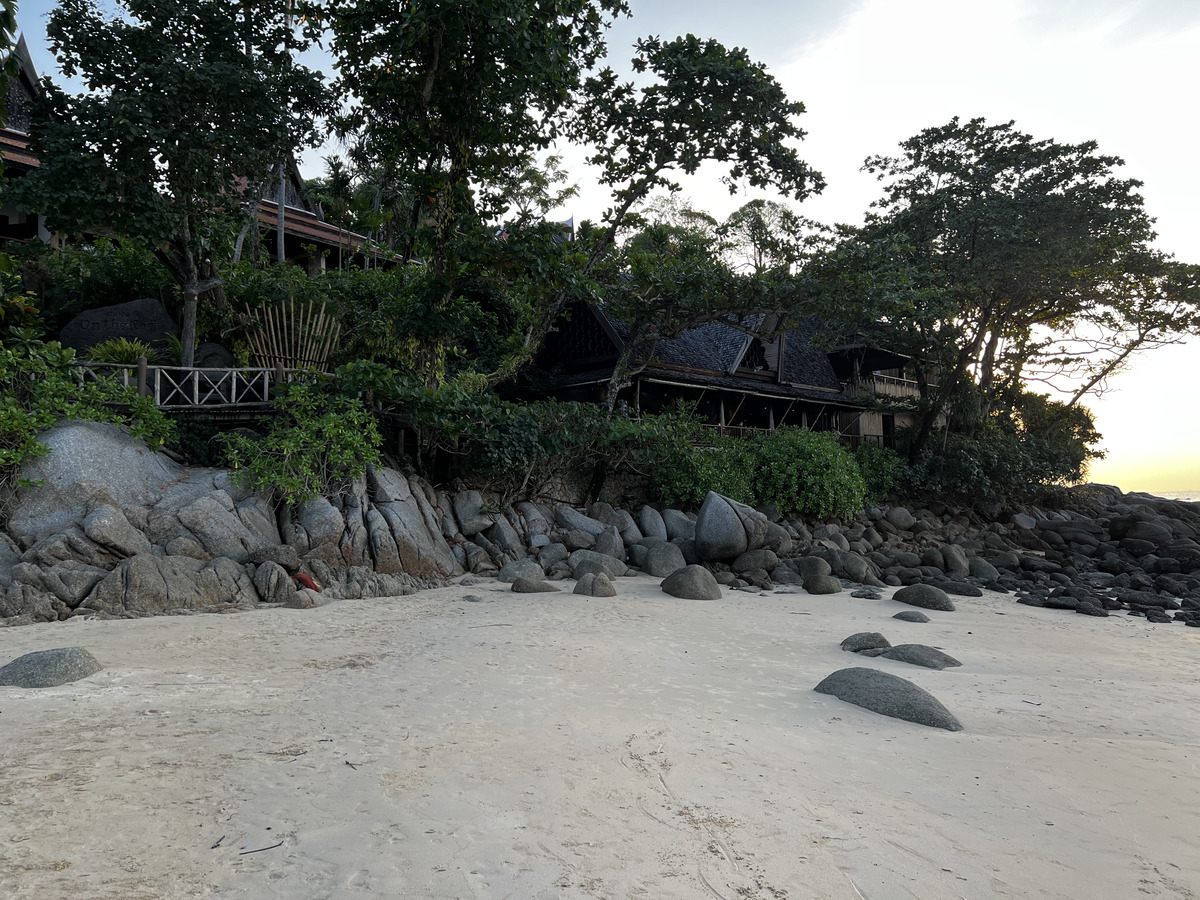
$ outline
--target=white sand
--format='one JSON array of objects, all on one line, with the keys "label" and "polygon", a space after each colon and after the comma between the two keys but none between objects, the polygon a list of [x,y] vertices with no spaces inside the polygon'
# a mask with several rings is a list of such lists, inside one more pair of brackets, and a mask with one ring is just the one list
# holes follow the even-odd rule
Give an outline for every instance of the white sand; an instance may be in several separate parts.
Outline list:
[{"label": "white sand", "polygon": [[[578,898],[1076,898],[1196,897],[1200,887],[1200,630],[1026,608],[1007,597],[955,598],[960,610],[923,625],[891,620],[902,604],[832,595],[728,593],[720,603],[688,602],[663,595],[652,578],[618,579],[618,599],[513,594],[495,582],[395,599],[340,602],[315,610],[42,625],[0,631],[0,662],[37,649],[81,644],[107,667],[87,680],[52,690],[0,689],[0,897],[60,898]],[[829,672],[851,665],[874,665],[927,687],[964,722],[965,731],[953,734],[881,717],[811,690]],[[840,651],[840,639],[863,629],[940,647],[965,665],[936,672]]]}]

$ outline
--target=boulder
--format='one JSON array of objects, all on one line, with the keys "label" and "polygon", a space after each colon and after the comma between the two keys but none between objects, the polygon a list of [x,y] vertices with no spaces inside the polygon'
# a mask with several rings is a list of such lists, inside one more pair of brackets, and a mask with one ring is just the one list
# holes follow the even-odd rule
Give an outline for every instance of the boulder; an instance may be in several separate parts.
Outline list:
[{"label": "boulder", "polygon": [[264,562],[255,569],[253,582],[259,596],[263,602],[276,603],[296,608],[293,604],[301,602],[296,596],[297,592],[296,586],[287,570],[278,564],[271,562]]},{"label": "boulder", "polygon": [[[267,545],[264,540],[251,532],[237,515],[232,498],[225,491],[218,491],[201,497],[179,510],[178,519],[199,541],[210,558],[225,557],[241,563],[247,562],[251,551]],[[321,535],[324,540],[332,540],[335,546],[345,526],[340,515],[333,509],[333,514],[336,518],[336,534]],[[322,501],[330,508],[328,501]]]},{"label": "boulder", "polygon": [[843,589],[840,579],[830,575],[810,575],[804,579],[803,585],[805,590],[810,594],[818,595],[840,593]]},{"label": "boulder", "polygon": [[889,524],[902,531],[908,531],[912,529],[917,520],[907,508],[900,506],[894,506],[887,511],[884,517]]},{"label": "boulder", "polygon": [[669,539],[665,524],[660,513],[651,506],[644,505],[639,512],[638,523],[641,531],[646,538],[658,538],[665,541]]},{"label": "boulder", "polygon": [[719,600],[722,596],[720,588],[711,572],[701,565],[689,565],[675,572],[663,580],[660,587],[666,593],[679,598],[694,600]]},{"label": "boulder", "polygon": [[689,540],[695,538],[696,524],[683,512],[673,509],[662,510],[662,518],[666,529],[668,540]]},{"label": "boulder", "polygon": [[840,644],[842,651],[855,652],[876,649],[887,648],[891,646],[890,642],[880,633],[874,632],[860,632],[845,638]]},{"label": "boulder", "polygon": [[941,547],[941,554],[944,561],[943,570],[953,578],[961,578],[970,575],[969,561],[961,547],[954,544],[947,544]]},{"label": "boulder", "polygon": [[780,563],[778,556],[772,551],[768,549],[749,550],[736,558],[731,565],[733,572],[742,573],[753,569],[774,570]]},{"label": "boulder", "polygon": [[935,648],[919,644],[903,644],[880,649],[864,655],[877,656],[902,662],[927,668],[940,670],[949,667],[958,667],[962,665],[958,660]]},{"label": "boulder", "polygon": [[916,610],[905,610],[895,614],[892,618],[903,621],[915,623],[926,623],[930,622],[929,617],[922,613]]},{"label": "boulder", "polygon": [[108,504],[99,504],[82,521],[82,531],[93,541],[122,557],[127,557],[151,552],[151,544],[144,534],[133,527],[120,509]]},{"label": "boulder", "polygon": [[609,525],[596,537],[592,549],[596,552],[612,557],[624,563],[626,556],[625,545],[618,530],[615,526]]},{"label": "boulder", "polygon": [[972,577],[978,578],[984,581],[989,582],[995,581],[1000,577],[999,572],[991,563],[981,557],[975,556],[968,559],[968,574]]},{"label": "boulder", "polygon": [[300,569],[301,561],[295,549],[289,545],[283,544],[277,544],[260,547],[251,552],[249,562],[259,565],[265,562],[273,562],[283,567],[290,574],[294,574]]},{"label": "boulder", "polygon": [[526,550],[525,543],[516,529],[505,516],[498,516],[496,522],[484,531],[489,540],[498,547],[506,554],[514,559],[524,557]]},{"label": "boulder", "polygon": [[19,657],[0,668],[0,686],[31,688],[55,687],[74,682],[101,671],[103,667],[90,652],[81,647],[68,647],[31,652]]},{"label": "boulder", "polygon": [[568,547],[560,543],[551,543],[540,550],[537,556],[537,560],[544,570],[548,570],[557,563],[565,561],[569,555]]},{"label": "boulder", "polygon": [[832,569],[828,561],[819,557],[810,556],[788,561],[790,565],[803,580],[813,576],[827,576],[832,574]]},{"label": "boulder", "polygon": [[522,558],[505,564],[501,569],[498,577],[501,582],[512,583],[519,578],[526,578],[534,580],[544,580],[545,572],[538,562],[530,558]]},{"label": "boulder", "polygon": [[955,611],[954,605],[945,592],[935,586],[924,584],[914,584],[894,592],[893,599],[910,605],[926,609],[941,611]]},{"label": "boulder", "polygon": [[592,518],[569,506],[557,506],[554,512],[556,523],[565,530],[580,530],[594,536],[601,534],[605,528],[605,524]]},{"label": "boulder", "polygon": [[163,455],[152,451],[141,441],[133,438],[124,428],[112,424],[76,421],[60,425],[38,436],[49,452],[22,464],[21,479],[41,483],[23,485],[15,493],[9,515],[8,530],[23,546],[29,546],[39,534],[61,531],[73,524],[81,523],[91,510],[103,504],[119,508],[142,507],[153,503],[162,497],[164,486],[185,478],[186,470]]},{"label": "boulder", "polygon": [[647,550],[645,559],[641,567],[646,574],[661,578],[666,577],[685,567],[687,563],[679,547],[669,542],[659,542]]},{"label": "boulder", "polygon": [[573,591],[574,594],[593,597],[613,597],[617,595],[616,589],[606,574],[601,573],[585,573],[583,577],[579,579]]},{"label": "boulder", "polygon": [[[405,573],[418,576],[435,575],[449,576],[458,573],[457,562],[442,532],[441,526],[420,482],[415,479],[410,480],[394,470],[380,467],[367,469],[368,483],[376,506],[387,522],[397,546],[398,554]],[[496,546],[489,541],[488,552],[494,557],[491,547]]]},{"label": "boulder", "polygon": [[568,558],[572,573],[578,573],[579,566],[585,563],[595,564],[611,578],[624,575],[628,567],[622,562],[612,557],[589,550],[576,550]]},{"label": "boulder", "polygon": [[512,591],[522,593],[534,593],[559,592],[560,589],[540,578],[519,577],[515,579],[512,585]]},{"label": "boulder", "polygon": [[489,527],[494,523],[492,517],[482,512],[483,501],[479,492],[473,490],[461,491],[454,495],[451,505],[461,533],[468,538]]},{"label": "boulder", "polygon": [[933,695],[908,680],[876,669],[853,667],[840,670],[829,675],[816,686],[815,690],[876,713],[931,727],[941,728],[951,731],[962,731],[962,724]]},{"label": "boulder", "polygon": [[259,596],[244,567],[227,558],[218,558],[207,563],[187,557],[138,555],[124,560],[96,586],[82,603],[81,608],[118,616],[139,616],[156,615],[179,610],[191,610],[236,605],[248,608],[258,603]]},{"label": "boulder", "polygon": [[701,507],[695,526],[695,550],[702,560],[731,560],[750,549],[747,534],[741,518],[730,500],[710,491]]}]

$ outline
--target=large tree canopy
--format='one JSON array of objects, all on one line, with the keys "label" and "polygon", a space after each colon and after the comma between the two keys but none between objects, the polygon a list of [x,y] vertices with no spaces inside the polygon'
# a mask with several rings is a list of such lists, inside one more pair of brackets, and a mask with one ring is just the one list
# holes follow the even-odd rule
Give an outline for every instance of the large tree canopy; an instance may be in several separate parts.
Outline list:
[{"label": "large tree canopy", "polygon": [[289,0],[270,0],[234,7],[222,0],[121,0],[122,16],[107,19],[93,0],[62,0],[48,20],[47,34],[65,75],[82,79],[86,91],[71,96],[45,78],[43,107],[32,139],[42,167],[20,185],[28,204],[45,212],[51,228],[132,235],[153,245],[182,288],[185,300],[183,333],[184,365],[192,364],[198,297],[221,285],[213,260],[214,249],[229,237],[231,221],[239,215],[241,179],[264,177],[279,160],[316,138],[316,120],[328,104],[321,75],[293,61],[304,42],[293,28]]},{"label": "large tree canopy", "polygon": [[[912,452],[922,450],[938,417],[948,411],[952,400],[967,397],[964,419],[968,428],[986,420],[1000,391],[1019,384],[1031,365],[1081,363],[1055,336],[1075,329],[1130,352],[1156,337],[1197,328],[1196,281],[1186,268],[1148,247],[1155,234],[1138,189],[1142,183],[1115,175],[1123,160],[1100,154],[1094,141],[1073,145],[1032,138],[1009,123],[989,126],[982,118],[963,122],[956,118],[945,126],[927,129],[902,144],[900,156],[869,158],[864,166],[884,183],[885,192],[865,226],[840,248],[840,260],[858,273],[841,283],[872,288],[874,297],[860,297],[865,310],[878,303],[890,327],[880,333],[897,350],[912,356],[924,394],[923,422]],[[1108,359],[1123,358],[1119,348]]]}]

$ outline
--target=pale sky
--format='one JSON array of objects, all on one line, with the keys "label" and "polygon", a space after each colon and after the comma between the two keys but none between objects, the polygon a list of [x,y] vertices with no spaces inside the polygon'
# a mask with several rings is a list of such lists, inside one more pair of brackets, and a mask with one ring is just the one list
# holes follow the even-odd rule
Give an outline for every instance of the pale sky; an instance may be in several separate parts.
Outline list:
[{"label": "pale sky", "polygon": [[[825,222],[857,222],[878,192],[877,182],[858,169],[867,155],[893,153],[901,140],[953,118],[982,116],[995,123],[1011,120],[1034,137],[1069,142],[1097,139],[1101,152],[1125,158],[1124,175],[1142,180],[1148,211],[1158,220],[1159,246],[1186,262],[1200,262],[1200,177],[1195,160],[1200,128],[1193,97],[1200,82],[1200,1],[1188,0],[783,0],[732,3],[709,0],[633,0],[634,16],[611,31],[608,51],[615,67],[627,61],[634,38],[652,33],[667,38],[688,32],[748,48],[808,110],[801,123],[808,134],[800,153],[829,182],[824,194],[798,206],[803,215]],[[1200,339],[1151,352],[1114,381],[1112,392],[1092,403],[1108,458],[1093,465],[1092,480],[1131,490],[1164,491],[1200,489],[1200,416],[1193,415],[1189,396]],[[730,197],[714,171],[701,170],[683,192],[698,207],[724,217],[749,197]],[[42,0],[22,4],[17,13],[42,74],[57,73],[44,44],[44,13],[52,5]],[[568,167],[582,194],[563,214],[597,219],[609,202],[577,163],[578,155],[567,153]],[[320,175],[319,156],[310,155],[307,175]]]}]

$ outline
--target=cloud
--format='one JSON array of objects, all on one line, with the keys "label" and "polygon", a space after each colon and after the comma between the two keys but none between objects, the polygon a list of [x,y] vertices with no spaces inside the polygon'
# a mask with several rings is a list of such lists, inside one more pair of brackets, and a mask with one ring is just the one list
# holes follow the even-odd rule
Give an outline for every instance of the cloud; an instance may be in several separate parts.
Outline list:
[{"label": "cloud", "polygon": [[609,55],[615,66],[630,55],[628,51],[636,37],[654,35],[669,39],[689,32],[703,38],[716,38],[727,46],[746,47],[754,58],[773,66],[785,64],[800,56],[806,49],[837,32],[850,16],[866,5],[867,0],[807,0],[731,3],[725,0],[631,0],[632,18],[624,20],[613,29],[609,42]]},{"label": "cloud", "polygon": [[1031,26],[1061,32],[1084,28],[1101,27],[1109,29],[1109,37],[1120,43],[1134,42],[1162,37],[1200,24],[1200,5],[1193,0],[1032,0],[1029,17]]}]

